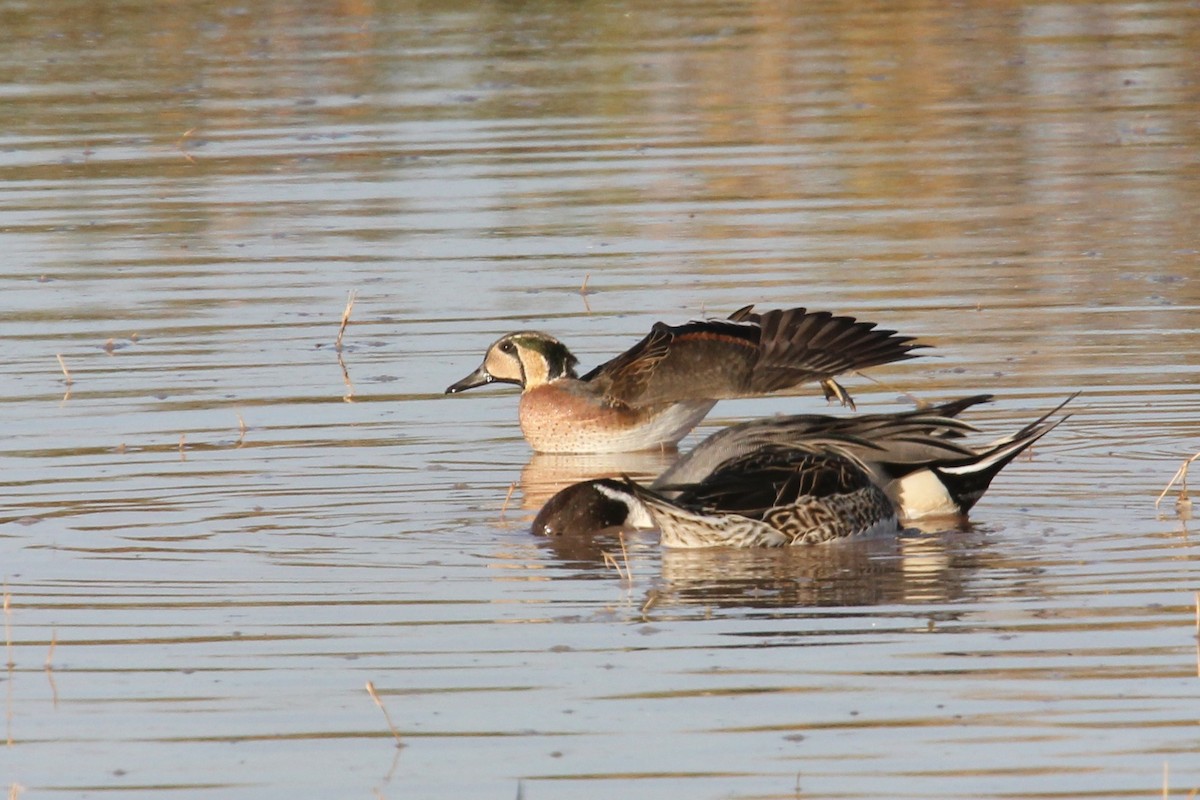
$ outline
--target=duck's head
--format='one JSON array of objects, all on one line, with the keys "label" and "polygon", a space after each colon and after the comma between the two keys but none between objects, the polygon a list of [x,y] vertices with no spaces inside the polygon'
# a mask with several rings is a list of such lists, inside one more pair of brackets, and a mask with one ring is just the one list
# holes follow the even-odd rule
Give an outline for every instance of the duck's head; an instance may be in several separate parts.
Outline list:
[{"label": "duck's head", "polygon": [[499,339],[490,346],[480,367],[466,377],[445,389],[446,394],[456,393],[491,383],[512,383],[527,389],[540,386],[562,377],[576,378],[575,367],[578,361],[560,341],[545,333],[533,331],[511,333]]},{"label": "duck's head", "polygon": [[619,526],[650,528],[653,524],[645,507],[632,493],[625,482],[614,479],[595,479],[574,484],[558,492],[544,505],[534,521],[530,532],[540,535],[588,535],[607,528]]}]

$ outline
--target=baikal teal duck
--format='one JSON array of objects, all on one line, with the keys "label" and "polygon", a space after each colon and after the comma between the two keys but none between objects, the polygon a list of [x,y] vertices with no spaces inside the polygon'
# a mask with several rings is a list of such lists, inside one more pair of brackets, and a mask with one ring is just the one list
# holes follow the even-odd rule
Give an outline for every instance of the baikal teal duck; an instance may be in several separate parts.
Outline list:
[{"label": "baikal teal duck", "polygon": [[673,326],[659,322],[637,345],[580,377],[576,371],[577,359],[561,341],[537,330],[506,334],[490,346],[480,367],[445,390],[449,395],[496,382],[520,386],[519,421],[524,436],[534,451],[552,453],[611,453],[674,447],[722,399],[763,395],[789,390],[809,382],[819,382],[827,395],[853,407],[853,400],[835,378],[842,373],[913,358],[923,346],[909,337],[854,318],[798,308],[757,313],[748,305],[724,319],[709,319]]}]

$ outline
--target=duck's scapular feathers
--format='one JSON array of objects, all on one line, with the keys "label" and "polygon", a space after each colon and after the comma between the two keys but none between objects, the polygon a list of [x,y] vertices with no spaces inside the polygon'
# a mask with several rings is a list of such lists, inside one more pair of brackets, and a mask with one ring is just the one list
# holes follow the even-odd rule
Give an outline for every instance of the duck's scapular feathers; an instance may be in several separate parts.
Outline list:
[{"label": "duck's scapular feathers", "polygon": [[667,547],[756,546],[805,545],[898,530],[897,517],[891,502],[861,466],[845,455],[800,447],[771,445],[730,460],[697,484],[672,488],[672,497],[627,480],[624,487],[645,506],[662,535],[662,544]]}]

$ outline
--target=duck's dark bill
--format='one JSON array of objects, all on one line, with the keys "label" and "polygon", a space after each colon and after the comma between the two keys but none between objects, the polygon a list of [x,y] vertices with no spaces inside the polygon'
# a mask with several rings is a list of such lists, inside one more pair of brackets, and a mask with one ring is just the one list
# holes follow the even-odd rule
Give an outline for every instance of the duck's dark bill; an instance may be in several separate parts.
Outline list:
[{"label": "duck's dark bill", "polygon": [[448,387],[445,391],[446,395],[460,392],[474,388],[494,382],[495,379],[482,366],[461,380]]}]

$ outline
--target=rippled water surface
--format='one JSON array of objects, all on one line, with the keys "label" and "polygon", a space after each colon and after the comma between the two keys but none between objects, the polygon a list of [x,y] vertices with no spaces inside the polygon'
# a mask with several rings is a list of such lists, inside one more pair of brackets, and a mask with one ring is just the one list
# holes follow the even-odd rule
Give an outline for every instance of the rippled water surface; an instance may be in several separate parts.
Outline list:
[{"label": "rippled water surface", "polygon": [[[1194,2],[1030,3],[302,3],[46,3],[0,7],[0,376],[0,569],[6,600],[0,786],[12,797],[1025,798],[1190,796],[1200,785],[1196,545],[1168,496],[1159,514],[1153,502],[1182,461],[1200,448],[1200,8]],[[532,537],[528,520],[549,492],[582,474],[661,471],[669,453],[605,459],[532,455],[517,429],[515,392],[492,388],[444,397],[501,333],[535,327],[560,335],[588,368],[630,345],[652,325],[747,305],[823,308],[880,322],[936,346],[927,357],[845,379],[865,412],[990,391],[998,398],[970,418],[1000,437],[1080,390],[1071,419],[1001,474],[964,529],[792,551],[664,552],[651,532],[586,541]],[[780,411],[825,411],[818,391],[722,404],[689,442],[727,422]],[[334,345],[349,292],[356,292],[340,355]],[[371,681],[403,747],[364,686]]]}]

